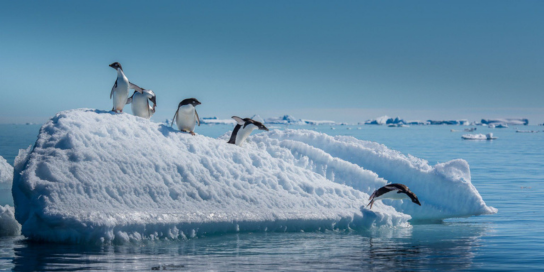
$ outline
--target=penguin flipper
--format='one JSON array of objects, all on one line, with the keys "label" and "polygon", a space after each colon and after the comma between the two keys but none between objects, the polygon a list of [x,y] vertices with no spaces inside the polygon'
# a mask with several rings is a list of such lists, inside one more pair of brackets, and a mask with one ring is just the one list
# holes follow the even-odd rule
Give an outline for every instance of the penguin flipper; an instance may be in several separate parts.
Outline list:
[{"label": "penguin flipper", "polygon": [[175,120],[179,111],[179,106],[177,111],[176,111],[172,120],[171,127],[172,127]]},{"label": "penguin flipper", "polygon": [[132,103],[133,97],[129,97],[127,100],[126,104],[131,104]]},{"label": "penguin flipper", "polygon": [[110,98],[111,100],[115,89],[117,86],[117,80],[116,80],[111,90],[110,94]]},{"label": "penguin flipper", "polygon": [[232,118],[236,121],[238,125],[244,125],[245,123],[245,121],[241,118],[237,116],[233,116],[230,118]]},{"label": "penguin flipper", "polygon": [[200,121],[199,116],[195,108],[195,116],[198,126],[200,126]]},{"label": "penguin flipper", "polygon": [[131,82],[129,82],[129,86],[130,84],[129,88],[132,89],[136,90],[138,92],[143,94],[143,91],[144,89],[135,84]]}]

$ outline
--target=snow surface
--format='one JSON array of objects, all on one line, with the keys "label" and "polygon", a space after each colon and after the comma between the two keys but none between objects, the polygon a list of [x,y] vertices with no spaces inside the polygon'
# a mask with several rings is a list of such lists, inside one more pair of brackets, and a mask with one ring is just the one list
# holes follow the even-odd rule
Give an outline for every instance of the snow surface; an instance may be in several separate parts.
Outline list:
[{"label": "snow surface", "polygon": [[[225,143],[231,131],[217,139],[180,133],[167,126],[127,114],[114,114],[103,111],[79,109],[59,113],[42,127],[34,148],[22,150],[16,159],[13,192],[16,208],[15,217],[22,225],[22,234],[33,240],[80,243],[122,243],[158,239],[181,239],[209,233],[245,231],[288,231],[361,228],[384,226],[408,226],[408,220],[440,220],[446,218],[496,213],[496,209],[487,206],[471,183],[469,166],[463,159],[430,166],[426,161],[410,156],[405,156],[382,145],[344,136],[331,137],[325,134],[306,130],[293,130],[264,132],[249,137],[244,148]],[[410,202],[377,202],[371,211],[365,208],[370,193],[389,182],[403,183],[416,193],[422,203],[421,207]]]}]

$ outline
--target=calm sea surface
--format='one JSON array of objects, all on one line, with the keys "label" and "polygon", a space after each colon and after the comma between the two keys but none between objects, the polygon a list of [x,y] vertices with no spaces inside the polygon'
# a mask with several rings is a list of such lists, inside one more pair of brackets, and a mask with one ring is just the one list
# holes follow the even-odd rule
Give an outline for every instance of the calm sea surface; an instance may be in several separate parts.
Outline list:
[{"label": "calm sea surface", "polygon": [[[411,228],[405,228],[365,231],[304,233],[241,233],[210,236],[175,242],[158,242],[141,245],[111,246],[95,246],[39,244],[29,243],[22,237],[0,237],[0,269],[21,271],[66,270],[116,270],[241,271],[285,270],[294,271],[371,270],[402,270],[406,271],[423,270],[439,271],[452,270],[485,271],[544,271],[544,133],[516,133],[514,129],[491,129],[478,127],[477,133],[493,132],[499,139],[492,141],[467,141],[461,139],[462,132],[450,132],[450,129],[464,129],[459,126],[414,126],[407,128],[392,128],[380,126],[336,126],[334,130],[329,126],[292,127],[312,129],[332,135],[350,135],[360,139],[379,142],[393,149],[428,160],[432,164],[459,158],[467,160],[471,167],[472,181],[488,205],[498,208],[499,212],[494,215],[447,220],[440,224],[415,225]],[[0,125],[0,154],[12,164],[19,149],[27,147],[35,142],[39,127],[35,125]],[[213,137],[219,137],[233,126],[198,126],[197,133]],[[0,192],[0,204],[10,203],[9,192]],[[544,127],[526,126],[518,129],[541,131]]]}]

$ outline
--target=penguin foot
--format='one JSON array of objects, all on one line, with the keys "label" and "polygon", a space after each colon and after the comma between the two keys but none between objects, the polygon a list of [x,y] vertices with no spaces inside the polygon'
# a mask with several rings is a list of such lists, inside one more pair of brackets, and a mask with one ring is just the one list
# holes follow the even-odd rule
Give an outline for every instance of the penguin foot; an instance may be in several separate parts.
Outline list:
[{"label": "penguin foot", "polygon": [[193,136],[197,135],[192,131],[188,132]]}]

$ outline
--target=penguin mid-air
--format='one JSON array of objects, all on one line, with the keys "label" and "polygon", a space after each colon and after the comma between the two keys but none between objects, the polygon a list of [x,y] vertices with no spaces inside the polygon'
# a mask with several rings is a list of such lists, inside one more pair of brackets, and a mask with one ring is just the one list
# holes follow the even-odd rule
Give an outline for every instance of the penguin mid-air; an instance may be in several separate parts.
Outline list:
[{"label": "penguin mid-air", "polygon": [[255,129],[269,131],[269,129],[265,127],[262,123],[249,118],[241,118],[237,116],[232,116],[233,119],[236,120],[237,124],[232,132],[231,137],[228,143],[237,145],[241,146],[245,140],[251,133]]},{"label": "penguin mid-air", "polygon": [[[155,113],[156,103],[156,97],[155,93],[151,90],[146,90],[144,89],[142,93],[135,91],[131,97],[127,99],[126,104],[131,104],[131,108],[134,115],[137,116],[148,119]],[[148,105],[150,100],[153,104],[153,106]]]},{"label": "penguin mid-air", "polygon": [[370,203],[366,206],[370,206],[371,210],[373,203],[377,200],[386,199],[390,199],[397,200],[406,199],[410,198],[412,202],[421,206],[421,204],[418,199],[416,195],[412,192],[409,189],[406,185],[400,184],[388,184],[374,191],[370,198],[369,197]]},{"label": "penguin mid-air", "polygon": [[195,134],[194,129],[197,122],[200,127],[200,122],[198,114],[195,107],[201,104],[197,99],[192,98],[185,99],[179,103],[178,108],[172,120],[171,127],[175,121],[178,128],[181,131],[189,132],[193,137]]},{"label": "penguin mid-air", "polygon": [[111,67],[117,71],[117,78],[112,88],[110,95],[110,99],[114,98],[113,99],[113,106],[112,111],[117,112],[122,112],[123,109],[127,101],[129,93],[129,89],[133,89],[140,93],[143,93],[143,89],[135,84],[129,82],[123,71],[121,64],[119,62],[115,62],[109,65]]}]

